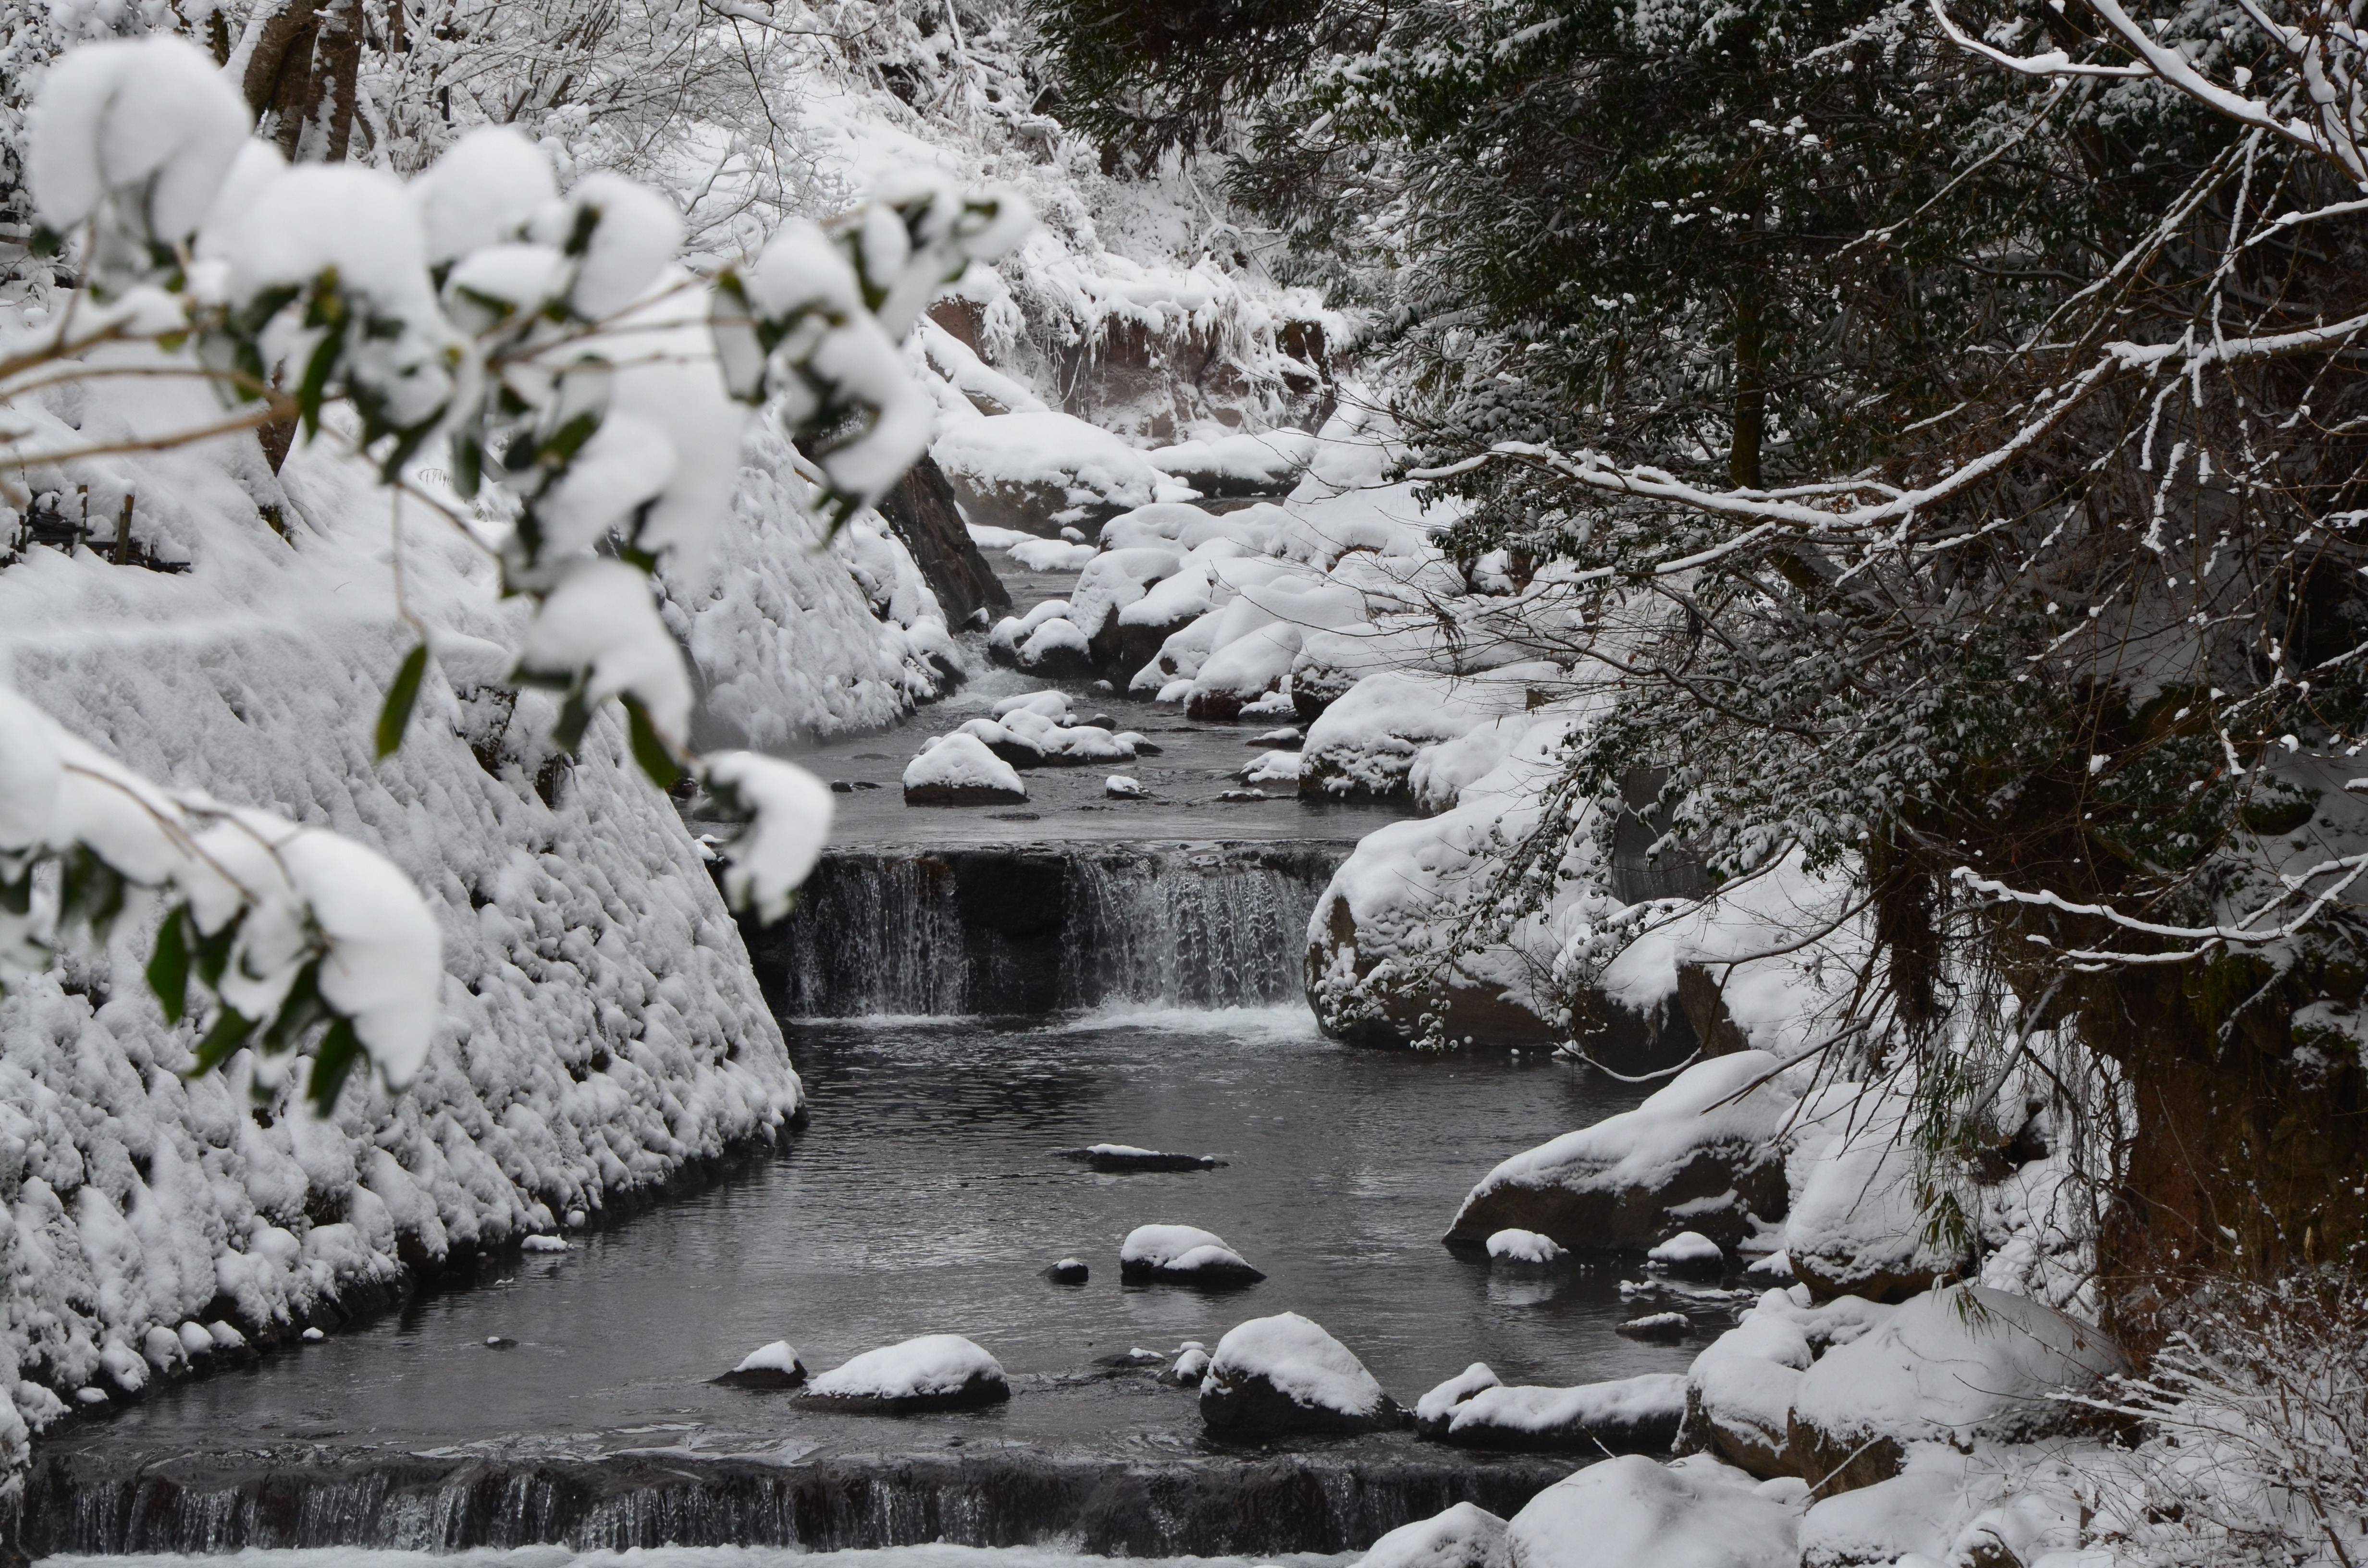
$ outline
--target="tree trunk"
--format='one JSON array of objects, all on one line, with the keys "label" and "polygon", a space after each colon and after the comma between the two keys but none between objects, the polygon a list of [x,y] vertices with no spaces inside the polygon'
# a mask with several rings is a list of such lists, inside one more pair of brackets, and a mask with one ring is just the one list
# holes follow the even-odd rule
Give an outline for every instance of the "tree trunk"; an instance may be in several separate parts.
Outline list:
[{"label": "tree trunk", "polygon": [[1733,434],[1730,456],[1730,483],[1738,488],[1758,489],[1761,483],[1761,452],[1765,426],[1765,347],[1762,302],[1756,286],[1747,283],[1736,297],[1735,387],[1733,401]]},{"label": "tree trunk", "polygon": [[2135,1119],[2098,1247],[2099,1282],[2116,1327],[2147,1349],[2170,1327],[2163,1313],[2203,1277],[2217,1273],[2264,1280],[2332,1262],[2360,1268],[2368,1256],[2368,1087],[2358,1045],[2332,1029],[2313,1029],[2296,1010],[2323,996],[2331,981],[2304,962],[2280,973],[2261,960],[2232,956],[2206,965],[2155,966],[2100,979],[2081,1006],[2080,1029],[2090,1045],[2123,1069]]}]

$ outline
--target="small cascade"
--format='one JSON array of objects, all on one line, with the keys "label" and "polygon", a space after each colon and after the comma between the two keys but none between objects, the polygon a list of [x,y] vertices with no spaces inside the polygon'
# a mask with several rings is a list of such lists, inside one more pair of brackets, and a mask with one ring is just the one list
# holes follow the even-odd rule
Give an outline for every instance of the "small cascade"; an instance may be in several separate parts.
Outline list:
[{"label": "small cascade", "polygon": [[1119,1002],[1203,1008],[1280,1004],[1300,997],[1306,923],[1348,845],[1294,843],[1174,846],[1083,844],[996,848],[840,851],[827,856],[803,890],[796,912],[776,927],[746,927],[752,960],[774,1006],[783,1016],[951,1015],[1032,1016]]},{"label": "small cascade", "polygon": [[34,1558],[54,1553],[222,1553],[260,1549],[335,1548],[454,1551],[552,1544],[584,1551],[721,1546],[799,1546],[814,1551],[886,1548],[934,1541],[995,1547],[1048,1543],[1089,1553],[1129,1556],[1255,1555],[1361,1550],[1385,1531],[1467,1500],[1508,1517],[1573,1467],[1569,1462],[1397,1451],[1361,1457],[1290,1455],[1208,1462],[1122,1463],[1013,1451],[989,1456],[850,1457],[797,1461],[621,1455],[555,1460],[407,1456],[373,1464],[282,1454],[184,1456],[147,1464],[117,1464],[92,1454],[36,1460],[6,1544]]}]

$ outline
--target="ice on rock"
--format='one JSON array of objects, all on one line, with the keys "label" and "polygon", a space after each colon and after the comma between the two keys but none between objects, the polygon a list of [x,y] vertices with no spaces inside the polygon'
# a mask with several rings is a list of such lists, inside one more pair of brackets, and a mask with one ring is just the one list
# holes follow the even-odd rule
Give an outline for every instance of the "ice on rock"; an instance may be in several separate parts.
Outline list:
[{"label": "ice on rock", "polygon": [[755,1389],[787,1389],[805,1384],[810,1373],[793,1346],[786,1340],[776,1340],[747,1354],[733,1369],[713,1380],[717,1384]]},{"label": "ice on rock", "polygon": [[1505,1540],[1507,1521],[1472,1503],[1463,1501],[1431,1517],[1408,1523],[1383,1535],[1352,1568],[1486,1568]]},{"label": "ice on rock", "polygon": [[1535,1232],[1508,1228],[1491,1234],[1486,1241],[1486,1253],[1492,1261],[1535,1266],[1552,1265],[1565,1256],[1565,1251],[1550,1237]]},{"label": "ice on rock", "polygon": [[1137,1227],[1125,1237],[1121,1252],[1121,1278],[1128,1282],[1167,1282],[1225,1286],[1253,1283],[1266,1278],[1217,1235],[1192,1226],[1163,1223]]},{"label": "ice on rock", "polygon": [[1486,1363],[1474,1362],[1456,1376],[1440,1383],[1421,1396],[1414,1409],[1417,1429],[1427,1437],[1441,1437],[1456,1407],[1485,1390],[1501,1387],[1501,1381]]},{"label": "ice on rock", "polygon": [[1300,1314],[1287,1312],[1238,1324],[1220,1340],[1201,1382],[1200,1413],[1211,1431],[1240,1436],[1296,1432],[1352,1433],[1386,1429],[1404,1425],[1405,1414],[1348,1348],[1321,1327]]},{"label": "ice on rock", "polygon": [[956,733],[934,738],[903,772],[903,790],[907,804],[979,805],[1025,802],[1027,790],[1017,772],[974,735]]},{"label": "ice on rock", "polygon": [[1623,1452],[1667,1452],[1674,1442],[1687,1408],[1688,1381],[1683,1374],[1661,1373],[1566,1388],[1501,1386],[1482,1389],[1455,1403],[1438,1437],[1454,1446],[1514,1451]]},{"label": "ice on rock", "polygon": [[1684,1230],[1647,1250],[1647,1261],[1670,1274],[1690,1278],[1717,1278],[1723,1274],[1725,1263],[1725,1253],[1715,1242],[1697,1232]]},{"label": "ice on rock", "polygon": [[1000,1364],[979,1346],[960,1335],[943,1334],[923,1336],[860,1355],[841,1366],[810,1380],[803,1397],[838,1409],[874,1414],[904,1415],[973,1407],[1008,1400],[1009,1389]]},{"label": "ice on rock", "polygon": [[1798,1568],[1799,1508],[1759,1494],[1749,1475],[1699,1454],[1666,1465],[1634,1455],[1614,1458],[1580,1471],[1540,1493],[1508,1523],[1502,1561],[1509,1568]]}]

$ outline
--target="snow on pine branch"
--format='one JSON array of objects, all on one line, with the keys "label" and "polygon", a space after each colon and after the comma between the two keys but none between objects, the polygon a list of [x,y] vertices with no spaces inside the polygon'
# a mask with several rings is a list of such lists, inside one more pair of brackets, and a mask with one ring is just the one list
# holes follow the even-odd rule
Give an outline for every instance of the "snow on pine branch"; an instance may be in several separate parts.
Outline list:
[{"label": "snow on pine branch", "polygon": [[[248,108],[205,54],[171,34],[91,45],[68,53],[48,74],[29,123],[29,185],[43,226],[74,247],[86,284],[39,338],[0,361],[0,408],[36,390],[101,371],[82,352],[96,344],[147,355],[136,373],[206,379],[223,392],[222,420],[143,437],[150,449],[291,419],[317,439],[332,403],[381,481],[495,552],[507,591],[530,605],[510,679],[556,691],[558,744],[572,751],[601,706],[623,707],[636,760],[662,786],[689,774],[747,825],[734,847],[726,892],[737,903],[784,912],[830,822],[828,793],[787,763],[737,754],[700,757],[688,748],[692,687],[682,653],[655,608],[661,568],[696,566],[728,511],[750,408],[760,408],[819,468],[817,506],[834,526],[878,500],[926,452],[933,404],[913,381],[899,345],[939,290],[1010,250],[1033,224],[1026,202],[1007,190],[963,191],[928,173],[883,181],[872,200],[828,225],[792,222],[754,261],[709,281],[679,263],[683,223],[666,198],[619,175],[589,175],[563,194],[546,154],[514,130],[484,127],[464,137],[415,179],[345,164],[290,166],[249,133]],[[93,899],[103,927],[120,904],[117,885],[159,889],[183,901],[166,922],[152,975],[176,1017],[192,970],[217,997],[216,1021],[199,1051],[202,1068],[254,1038],[268,1052],[328,1022],[315,1058],[313,1098],[332,1102],[347,1067],[366,1052],[391,1084],[416,1066],[438,990],[432,931],[416,895],[363,849],[254,813],[158,790],[63,734],[40,730],[39,714],[0,691],[9,715],[1,801],[9,948],[21,960],[40,952],[57,915]],[[103,842],[46,801],[40,759],[63,745],[148,832]],[[397,747],[434,661],[432,627],[406,604],[399,545],[392,557],[397,608],[421,640],[403,662],[380,716],[381,756]],[[424,447],[440,442],[463,514],[403,476]],[[83,454],[27,446],[40,422],[0,433],[0,456],[18,470]],[[32,892],[35,866],[61,866],[66,899],[42,914]],[[429,929],[426,949],[388,937],[381,951],[357,934]]]}]

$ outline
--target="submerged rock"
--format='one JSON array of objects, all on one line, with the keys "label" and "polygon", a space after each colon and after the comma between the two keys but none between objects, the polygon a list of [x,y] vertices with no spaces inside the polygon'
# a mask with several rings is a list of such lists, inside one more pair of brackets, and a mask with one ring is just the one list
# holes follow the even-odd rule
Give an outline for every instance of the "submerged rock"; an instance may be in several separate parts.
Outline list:
[{"label": "submerged rock", "polygon": [[1154,1151],[1128,1145],[1103,1143],[1078,1149],[1056,1151],[1057,1157],[1088,1165],[1097,1171],[1112,1172],[1144,1171],[1148,1172],[1211,1169],[1223,1167],[1226,1162],[1213,1155],[1198,1155]]},{"label": "submerged rock", "polygon": [[1405,1424],[1406,1415],[1348,1348],[1315,1323],[1296,1313],[1287,1312],[1239,1324],[1221,1340],[1201,1381],[1200,1413],[1211,1431],[1244,1437],[1298,1432],[1351,1434],[1395,1428]]},{"label": "submerged rock", "polygon": [[1194,1227],[1172,1224],[1155,1224],[1138,1227],[1126,1237],[1121,1250],[1121,1278],[1128,1283],[1165,1282],[1215,1286],[1235,1286],[1257,1282],[1266,1277],[1215,1234]]},{"label": "submerged rock", "polygon": [[935,1334],[867,1352],[812,1380],[803,1397],[810,1402],[849,1412],[905,1415],[978,1407],[1008,1400],[1009,1389],[1000,1364],[980,1346],[961,1335]]},{"label": "submerged rock", "polygon": [[734,1369],[711,1381],[716,1384],[754,1389],[786,1389],[801,1386],[808,1381],[808,1369],[787,1340],[778,1340],[749,1353]]}]

